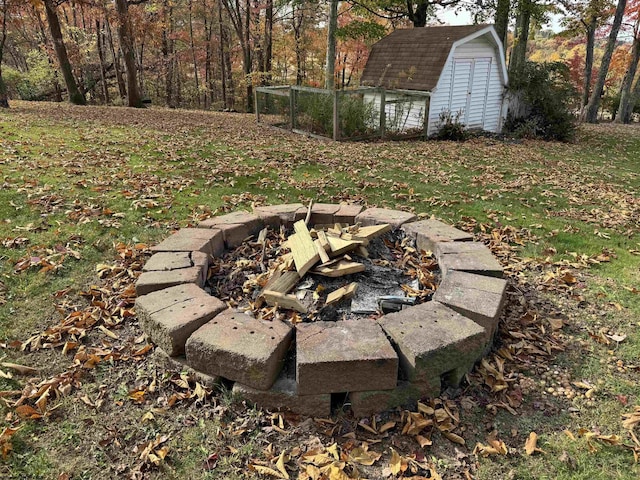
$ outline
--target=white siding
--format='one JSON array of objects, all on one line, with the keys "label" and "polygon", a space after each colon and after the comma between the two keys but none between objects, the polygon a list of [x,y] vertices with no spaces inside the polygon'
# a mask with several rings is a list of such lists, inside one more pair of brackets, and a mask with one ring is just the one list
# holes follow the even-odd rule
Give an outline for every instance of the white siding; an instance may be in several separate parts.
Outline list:
[{"label": "white siding", "polygon": [[471,128],[482,128],[487,131],[496,132],[500,130],[503,95],[503,87],[501,77],[501,64],[498,58],[496,49],[483,36],[458,46],[443,69],[441,76],[436,87],[432,93],[429,117],[429,134],[436,133],[442,112],[450,112],[454,114],[461,109],[462,115],[459,119]]}]

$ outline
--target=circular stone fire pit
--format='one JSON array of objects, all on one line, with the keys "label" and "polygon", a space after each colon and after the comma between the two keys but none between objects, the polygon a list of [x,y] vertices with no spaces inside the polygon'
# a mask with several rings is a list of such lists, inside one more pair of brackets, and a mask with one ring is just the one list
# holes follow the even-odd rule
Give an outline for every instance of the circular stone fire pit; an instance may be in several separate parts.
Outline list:
[{"label": "circular stone fire pit", "polygon": [[485,245],[472,241],[471,235],[436,220],[419,220],[412,214],[394,210],[346,205],[317,204],[312,207],[309,225],[342,223],[367,226],[388,224],[415,240],[417,250],[433,251],[443,276],[433,300],[376,318],[357,318],[341,321],[321,321],[292,324],[258,319],[232,308],[204,291],[210,259],[238,246],[267,226],[275,229],[292,227],[294,223],[305,218],[308,209],[299,203],[256,208],[253,213],[237,212],[203,221],[198,228],[184,228],[151,249],[156,252],[146,263],[136,285],[137,294],[136,309],[142,328],[158,347],[157,352],[173,363],[194,371],[202,381],[212,384],[224,379],[233,383],[233,392],[268,409],[286,408],[301,414],[325,416],[331,413],[332,398],[346,400],[358,417],[411,403],[423,397],[439,395],[443,385],[456,385],[490,347],[505,298],[506,281],[502,279],[502,268]]}]

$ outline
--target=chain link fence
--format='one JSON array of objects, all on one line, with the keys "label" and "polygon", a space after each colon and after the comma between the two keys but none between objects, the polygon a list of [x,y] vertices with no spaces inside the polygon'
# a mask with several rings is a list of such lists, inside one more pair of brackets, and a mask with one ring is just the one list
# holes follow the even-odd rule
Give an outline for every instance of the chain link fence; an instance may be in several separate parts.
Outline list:
[{"label": "chain link fence", "polygon": [[356,140],[380,138],[408,138],[425,137],[427,133],[430,94],[426,92],[403,91],[378,88],[363,88],[336,91],[298,86],[287,86],[283,87],[261,87],[256,89],[255,100],[255,109],[258,122],[304,134],[337,140]]}]

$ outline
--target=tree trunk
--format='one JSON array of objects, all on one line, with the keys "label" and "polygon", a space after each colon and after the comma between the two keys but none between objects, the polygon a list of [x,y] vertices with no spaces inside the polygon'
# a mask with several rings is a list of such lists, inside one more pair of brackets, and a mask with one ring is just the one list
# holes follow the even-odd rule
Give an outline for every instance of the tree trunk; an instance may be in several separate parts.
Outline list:
[{"label": "tree trunk", "polygon": [[190,45],[191,49],[193,66],[195,86],[196,92],[196,100],[197,108],[201,108],[200,89],[199,76],[197,60],[196,56],[194,36],[193,28],[192,7],[192,0],[188,0],[188,21],[189,25]]},{"label": "tree trunk", "polygon": [[495,26],[498,36],[502,42],[503,47],[506,53],[507,42],[507,38],[509,18],[511,6],[511,0],[497,0],[497,4],[495,16]]},{"label": "tree trunk", "polygon": [[581,106],[581,112],[585,108],[588,103],[590,95],[593,67],[595,43],[595,36],[597,24],[597,20],[594,16],[589,23],[585,25],[586,31],[586,45],[585,62],[583,92]]},{"label": "tree trunk", "polygon": [[68,56],[65,44],[63,40],[61,28],[55,6],[51,0],[44,0],[45,10],[54,47],[68,92],[70,102],[77,105],[86,105],[86,100],[84,96],[80,91],[74,78],[71,65]]},{"label": "tree trunk", "polygon": [[304,22],[304,11],[294,3],[292,5],[292,27],[294,34],[294,38],[296,62],[296,85],[302,85],[304,79],[303,62],[302,35],[302,26]]},{"label": "tree trunk", "polygon": [[212,24],[207,16],[206,12],[203,19],[204,23],[205,45],[205,72],[204,87],[205,85],[204,94],[204,108],[208,111],[211,107],[213,92],[211,79],[212,75],[211,73],[212,65]]},{"label": "tree trunk", "polygon": [[111,53],[119,91],[120,96],[123,103],[127,97],[126,89],[126,85],[122,73],[120,61],[120,53],[116,51],[114,44],[113,37],[107,12],[105,7],[104,11],[105,17],[105,24],[108,42]]},{"label": "tree trunk", "polygon": [[273,42],[273,31],[274,9],[273,0],[266,0],[265,17],[264,43],[263,49],[264,61],[263,70],[265,74],[263,83],[267,85],[271,83],[272,73]]},{"label": "tree trunk", "polygon": [[414,4],[413,0],[406,0],[407,9],[408,15],[409,20],[413,23],[414,28],[418,27],[425,27],[426,25],[428,11],[430,5],[427,0],[418,0],[415,10],[413,4]]},{"label": "tree trunk", "polygon": [[621,86],[620,101],[618,110],[615,119],[615,123],[630,123],[632,110],[629,108],[631,104],[631,92],[632,86],[640,59],[640,32],[638,32],[636,27],[634,30],[635,35],[634,37],[630,61]]},{"label": "tree trunk", "polygon": [[138,84],[136,63],[133,42],[133,35],[130,21],[128,13],[128,5],[127,0],[114,0],[115,5],[118,17],[118,32],[120,43],[125,65],[127,81],[127,102],[129,107],[142,108],[143,104]]},{"label": "tree trunk", "polygon": [[97,48],[100,64],[100,71],[103,90],[104,104],[110,104],[110,99],[107,80],[106,79],[106,68],[104,46],[104,36],[102,28],[99,19],[96,19],[95,22],[96,30]]},{"label": "tree trunk", "polygon": [[605,51],[601,62],[597,80],[585,111],[583,120],[590,123],[596,123],[599,106],[606,78],[609,68],[612,56],[616,43],[618,34],[624,14],[626,4],[626,0],[619,0],[616,9],[610,33]]},{"label": "tree trunk", "polygon": [[526,55],[528,42],[532,5],[531,0],[521,0],[516,27],[516,35],[512,49],[509,64],[509,75],[517,74],[524,67],[526,60]]},{"label": "tree trunk", "polygon": [[7,23],[8,5],[5,0],[2,7],[2,17],[0,41],[0,108],[9,108],[8,96],[7,91],[6,85],[3,79],[2,74],[2,64],[4,51],[4,47],[6,43],[7,33]]},{"label": "tree trunk", "polygon": [[631,121],[637,99],[640,98],[640,78],[636,80],[636,81],[629,103],[628,110],[627,108],[628,119],[626,123],[630,123]]},{"label": "tree trunk", "polygon": [[336,34],[337,28],[338,8],[339,0],[330,0],[330,7],[328,23],[326,55],[325,74],[325,89],[331,90],[335,89],[335,68],[336,46]]}]

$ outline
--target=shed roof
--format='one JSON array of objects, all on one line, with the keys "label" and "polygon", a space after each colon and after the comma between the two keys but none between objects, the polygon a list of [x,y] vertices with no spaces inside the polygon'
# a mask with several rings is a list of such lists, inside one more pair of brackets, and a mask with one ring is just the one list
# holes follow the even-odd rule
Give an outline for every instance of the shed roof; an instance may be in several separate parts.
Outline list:
[{"label": "shed roof", "polygon": [[454,42],[462,39],[488,27],[490,25],[481,25],[449,26],[437,26],[396,30],[373,45],[361,79],[361,85],[380,86],[388,88],[431,91],[436,85]]}]

